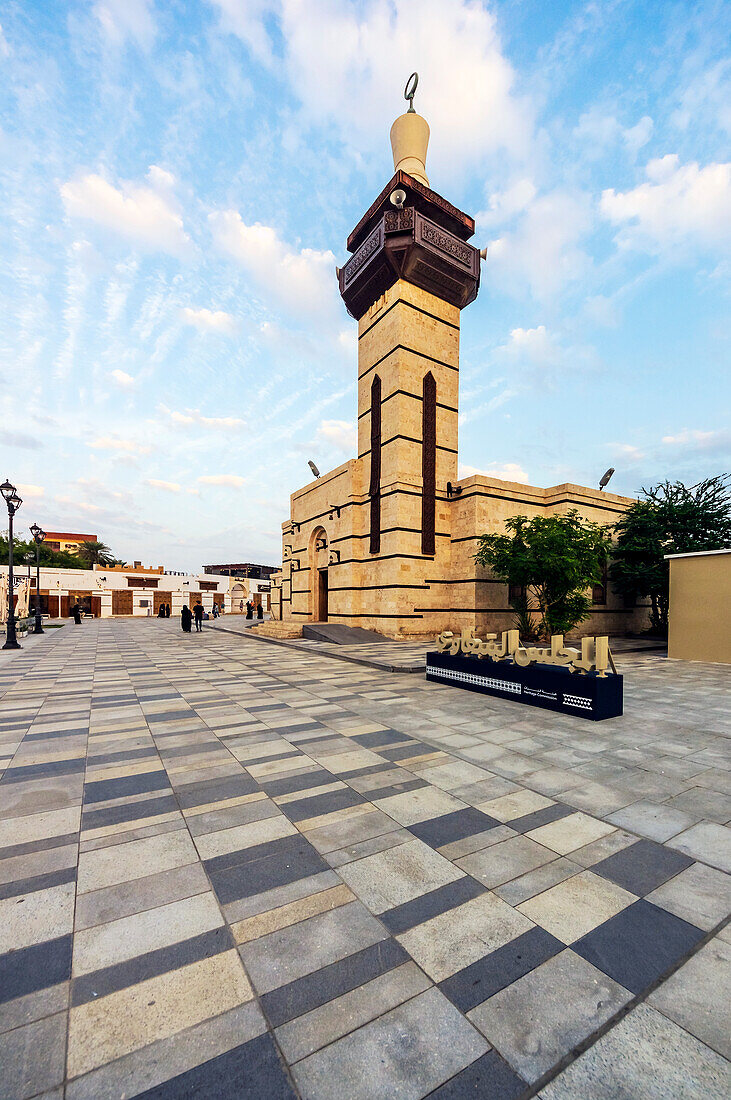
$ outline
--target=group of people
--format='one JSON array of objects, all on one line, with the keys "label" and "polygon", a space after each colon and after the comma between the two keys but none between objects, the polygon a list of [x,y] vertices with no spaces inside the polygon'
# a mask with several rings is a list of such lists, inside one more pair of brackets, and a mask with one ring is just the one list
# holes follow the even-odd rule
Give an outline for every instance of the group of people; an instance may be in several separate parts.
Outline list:
[{"label": "group of people", "polygon": [[171,614],[171,609],[170,605],[166,603],[162,603],[158,611],[158,618],[169,618]]},{"label": "group of people", "polygon": [[[194,620],[196,632],[202,631],[202,624],[204,619],[205,611],[203,604],[199,600],[194,606],[191,612],[190,606],[184,605],[181,610],[181,627],[184,632],[191,632],[192,623]],[[214,603],[212,611],[213,618],[217,618],[222,611],[218,604]]]},{"label": "group of people", "polygon": [[254,618],[254,609],[256,609],[256,615],[257,619],[263,619],[263,605],[260,603],[255,606],[249,599],[246,604],[246,618],[250,620]]}]

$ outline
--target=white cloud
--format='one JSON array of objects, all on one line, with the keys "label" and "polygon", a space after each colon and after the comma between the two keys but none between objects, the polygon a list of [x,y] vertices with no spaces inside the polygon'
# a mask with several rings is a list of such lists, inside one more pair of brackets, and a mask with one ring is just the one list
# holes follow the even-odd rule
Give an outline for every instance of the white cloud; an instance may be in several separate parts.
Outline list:
[{"label": "white cloud", "polygon": [[[535,298],[544,299],[554,296],[563,286],[578,279],[588,268],[589,258],[578,244],[591,226],[589,206],[586,197],[555,191],[530,200],[520,214],[515,228],[504,233],[489,244],[485,275],[495,285],[514,294],[524,294],[527,288]],[[488,214],[488,222],[495,217],[491,210]],[[498,201],[492,211],[500,210]]]},{"label": "white cloud", "polygon": [[4,36],[2,25],[0,23],[0,57],[9,57],[11,52],[10,47],[6,40]]},{"label": "white cloud", "polygon": [[116,369],[110,372],[110,376],[116,385],[123,389],[131,389],[135,387],[137,380],[126,372],[119,369]]},{"label": "white cloud", "polygon": [[483,225],[504,224],[517,214],[521,212],[532,202],[536,195],[536,187],[529,178],[520,178],[503,191],[490,194],[488,202],[488,209],[477,216],[477,220]]},{"label": "white cloud", "polygon": [[231,335],[235,333],[238,327],[236,319],[229,313],[222,311],[212,311],[206,308],[194,309],[185,306],[180,313],[185,324],[192,326],[203,332],[216,332]]},{"label": "white cloud", "polygon": [[540,325],[527,329],[519,327],[512,330],[508,340],[496,350],[496,354],[510,359],[518,363],[535,367],[551,367],[559,364],[562,357],[562,350],[556,337],[548,331],[545,325]]},{"label": "white cloud", "polygon": [[115,46],[121,46],[129,39],[133,39],[139,46],[146,50],[150,48],[154,41],[156,30],[152,12],[152,0],[98,0],[93,9],[95,15],[98,20],[107,39]]},{"label": "white cloud", "polygon": [[148,454],[153,449],[149,446],[143,445],[133,440],[126,439],[116,436],[103,436],[98,438],[88,445],[92,450],[105,450],[131,454],[131,455],[142,454]]},{"label": "white cloud", "polygon": [[662,437],[662,444],[689,452],[706,452],[710,453],[731,451],[731,432],[727,430],[713,430],[709,431],[688,429],[684,429],[678,433]]},{"label": "white cloud", "polygon": [[8,431],[0,429],[0,442],[12,447],[35,450],[43,448],[42,437],[23,432]]},{"label": "white cloud", "polygon": [[495,15],[473,0],[369,0],[358,6],[335,0],[279,0],[271,3],[235,4],[233,0],[214,0],[226,17],[224,25],[236,33],[262,58],[269,51],[274,34],[283,40],[284,69],[294,95],[300,99],[305,120],[338,132],[342,140],[360,150],[383,149],[387,125],[405,106],[400,95],[406,75],[417,66],[421,77],[415,106],[427,119],[435,136],[431,156],[435,176],[464,172],[488,155],[503,152],[520,157],[528,153],[533,124],[530,103],[514,91],[515,73],[503,53]]},{"label": "white cloud", "polygon": [[163,251],[179,257],[189,254],[192,243],[184,230],[182,217],[169,191],[169,174],[153,165],[147,174],[148,185],[125,181],[117,188],[101,176],[93,173],[81,176],[62,185],[60,190],[66,212],[69,216],[92,221],[147,249]]},{"label": "white cloud", "polygon": [[33,484],[18,484],[17,487],[18,492],[22,500],[27,501],[40,498],[44,496],[45,492],[44,488]]},{"label": "white cloud", "polygon": [[272,56],[271,45],[265,24],[265,20],[272,5],[270,0],[211,0],[220,12],[220,23],[222,30],[235,34],[248,46],[254,56],[265,62],[271,61]]},{"label": "white cloud", "polygon": [[349,421],[335,420],[323,420],[317,430],[316,439],[330,445],[337,450],[349,453],[354,453],[357,446],[357,427]]},{"label": "white cloud", "polygon": [[212,430],[239,430],[245,427],[245,422],[241,418],[233,417],[212,417],[206,416],[196,409],[187,409],[182,412],[171,409],[163,404],[158,404],[158,410],[168,417],[173,424],[181,426],[197,425]]},{"label": "white cloud", "polygon": [[212,486],[233,487],[237,488],[245,485],[245,479],[241,476],[229,474],[220,474],[218,475],[204,475],[197,478],[198,483]]},{"label": "white cloud", "polygon": [[635,445],[625,443],[615,442],[608,445],[611,453],[621,456],[624,465],[637,463],[645,459],[645,453]]},{"label": "white cloud", "polygon": [[590,159],[597,159],[613,148],[623,145],[630,156],[634,158],[639,150],[650,140],[654,126],[651,116],[643,116],[633,127],[624,127],[615,116],[609,113],[601,106],[595,106],[582,115],[573,131],[573,136],[579,144],[583,153]]},{"label": "white cloud", "polygon": [[181,490],[181,486],[176,483],[150,478],[145,481],[146,484],[153,488],[172,493],[179,493]]},{"label": "white cloud", "polygon": [[465,464],[459,463],[458,475],[460,480],[471,476],[478,475],[525,484],[529,482],[528,475],[522,466],[513,462],[494,464],[484,468],[478,468]]},{"label": "white cloud", "polygon": [[600,210],[607,219],[620,228],[617,239],[620,246],[658,252],[675,251],[695,245],[712,250],[726,250],[731,242],[731,163],[713,163],[701,168],[696,161],[681,165],[678,155],[672,154],[648,162],[645,171],[647,181],[624,193],[610,189],[603,191]]},{"label": "white cloud", "polygon": [[333,310],[337,302],[334,252],[305,248],[298,250],[286,244],[272,227],[256,223],[252,225],[245,224],[237,210],[215,212],[210,218],[214,242],[219,250],[235,259],[265,291],[287,308],[302,314],[311,315]]}]

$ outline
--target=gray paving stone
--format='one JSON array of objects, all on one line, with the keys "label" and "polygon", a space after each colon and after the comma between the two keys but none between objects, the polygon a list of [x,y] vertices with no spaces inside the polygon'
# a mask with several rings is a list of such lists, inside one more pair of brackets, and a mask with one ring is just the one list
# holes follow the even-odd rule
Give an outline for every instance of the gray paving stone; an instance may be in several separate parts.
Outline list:
[{"label": "gray paving stone", "polygon": [[715,823],[701,822],[669,840],[670,846],[694,858],[726,872],[731,872],[731,829]]},{"label": "gray paving stone", "polygon": [[731,876],[700,863],[696,863],[646,896],[647,900],[705,930],[710,930],[731,913]]},{"label": "gray paving stone", "polygon": [[2,1069],[2,1094],[10,1100],[26,1100],[61,1083],[63,1079],[66,1041],[66,1013],[60,1013],[4,1033],[0,1037],[0,1065]]},{"label": "gray paving stone", "polygon": [[292,1070],[304,1100],[343,1100],[343,1088],[346,1081],[348,1100],[419,1100],[486,1052],[489,1047],[484,1039],[437,989],[431,989],[300,1062]]},{"label": "gray paving stone", "polygon": [[537,1080],[576,1045],[596,1030],[631,998],[631,993],[569,950],[560,953],[468,1013],[468,1017],[516,1071],[529,1082]]},{"label": "gray paving stone", "polygon": [[542,1100],[672,1100],[725,1100],[731,1091],[731,1066],[720,1056],[648,1005],[639,1005],[539,1093]]},{"label": "gray paving stone", "polygon": [[648,999],[651,1004],[703,1042],[727,1058],[731,1060],[731,945],[717,938],[711,941],[660,986]]},{"label": "gray paving stone", "polygon": [[607,819],[616,825],[657,841],[664,842],[691,826],[698,819],[686,812],[648,801],[640,800],[625,808],[609,814]]},{"label": "gray paving stone", "polygon": [[458,866],[476,878],[489,888],[493,888],[557,859],[558,855],[526,837],[517,836],[458,860]]}]

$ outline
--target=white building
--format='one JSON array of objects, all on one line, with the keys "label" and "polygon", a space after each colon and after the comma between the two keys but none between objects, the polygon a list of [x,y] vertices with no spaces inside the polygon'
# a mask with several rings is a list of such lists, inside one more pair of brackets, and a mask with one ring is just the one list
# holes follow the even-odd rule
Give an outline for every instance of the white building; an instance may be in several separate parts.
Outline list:
[{"label": "white building", "polygon": [[[227,613],[233,612],[229,577],[206,574],[189,574],[166,572],[161,567],[149,569],[136,565],[111,567],[95,566],[91,570],[44,567],[40,569],[40,596],[42,613],[53,618],[68,617],[70,608],[78,602],[85,613],[98,617],[157,615],[161,604],[170,604],[171,616],[178,615],[185,604],[192,608],[200,599],[206,611],[212,611],[214,601]],[[29,566],[17,563],[14,567],[17,594],[21,581],[29,579]],[[35,608],[35,566],[30,566],[30,607]],[[8,566],[3,565],[0,570],[7,580]],[[239,600],[235,600],[234,614],[239,612]]]}]

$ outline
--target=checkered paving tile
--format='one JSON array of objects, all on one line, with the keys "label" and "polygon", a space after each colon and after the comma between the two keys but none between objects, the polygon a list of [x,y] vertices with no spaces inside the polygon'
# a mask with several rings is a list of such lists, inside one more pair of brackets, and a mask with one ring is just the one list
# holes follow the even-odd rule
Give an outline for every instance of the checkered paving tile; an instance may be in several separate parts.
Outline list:
[{"label": "checkered paving tile", "polygon": [[625,724],[587,733],[578,720],[518,713],[505,701],[467,697],[457,689],[212,630],[191,638],[157,622],[105,621],[66,629],[0,663],[0,1058],[8,1100],[201,1097],[291,1100],[461,1099],[514,1100],[561,1084],[563,1059],[657,986],[652,1013],[712,1045],[707,1064],[715,1067],[723,1026],[709,1017],[708,974],[729,962],[728,950],[701,946],[726,918],[731,898],[718,832],[726,823],[690,813],[691,792],[719,773],[721,706],[706,711],[698,741],[663,718],[664,698],[654,683],[661,666],[644,657],[637,666],[660,710],[649,722],[648,752],[637,757],[637,733]]}]

